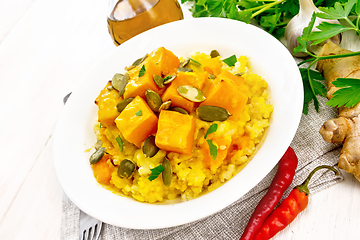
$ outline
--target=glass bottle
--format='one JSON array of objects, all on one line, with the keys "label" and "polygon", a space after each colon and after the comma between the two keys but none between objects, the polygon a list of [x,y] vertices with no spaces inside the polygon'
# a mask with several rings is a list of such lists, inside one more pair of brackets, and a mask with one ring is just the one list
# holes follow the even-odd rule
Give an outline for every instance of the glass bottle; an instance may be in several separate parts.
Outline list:
[{"label": "glass bottle", "polygon": [[183,19],[183,13],[177,0],[109,0],[109,8],[110,8],[107,21],[108,23],[108,30],[114,42],[117,46],[128,40],[138,34],[142,32],[157,26],[170,22]]}]

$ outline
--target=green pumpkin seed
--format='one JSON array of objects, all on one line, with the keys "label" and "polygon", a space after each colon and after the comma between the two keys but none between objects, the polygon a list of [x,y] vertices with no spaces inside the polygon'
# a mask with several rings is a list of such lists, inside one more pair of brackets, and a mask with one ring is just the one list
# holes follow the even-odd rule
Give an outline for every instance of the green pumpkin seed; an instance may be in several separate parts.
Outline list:
[{"label": "green pumpkin seed", "polygon": [[168,84],[172,82],[176,77],[178,75],[174,74],[172,75],[168,75],[170,76],[165,77],[163,82],[164,84]]},{"label": "green pumpkin seed", "polygon": [[176,107],[172,107],[171,110],[174,111],[187,115],[189,115],[187,111],[184,109],[180,107],[174,106]]},{"label": "green pumpkin seed", "polygon": [[123,159],[125,160],[122,160],[118,168],[117,175],[121,178],[130,178],[134,173],[136,166],[134,162],[128,159]]},{"label": "green pumpkin seed", "polygon": [[155,112],[159,112],[159,109],[162,103],[163,103],[161,97],[154,91],[150,89],[147,89],[145,92],[145,97],[148,104],[151,109]]},{"label": "green pumpkin seed", "polygon": [[177,72],[193,72],[193,70],[189,68],[183,67],[179,67],[177,70]]},{"label": "green pumpkin seed", "polygon": [[121,113],[126,107],[134,98],[135,97],[130,97],[132,98],[128,98],[123,100],[118,103],[116,107],[117,107],[118,112]]},{"label": "green pumpkin seed", "polygon": [[155,143],[155,137],[156,136],[152,135],[145,140],[142,148],[144,155],[149,158],[153,157],[159,150]]},{"label": "green pumpkin seed", "polygon": [[179,68],[184,68],[189,64],[190,60],[190,58],[187,58],[187,59],[181,62],[179,66]]},{"label": "green pumpkin seed", "polygon": [[238,72],[240,73],[236,73],[233,75],[237,76],[241,76],[245,73],[241,72]]},{"label": "green pumpkin seed", "polygon": [[163,88],[165,87],[164,83],[164,79],[160,76],[155,74],[154,76],[153,74],[153,79],[155,83],[159,88]]},{"label": "green pumpkin seed", "polygon": [[126,70],[130,70],[141,64],[148,56],[148,54],[147,54],[141,58],[138,59],[133,62],[131,66],[127,67],[126,66]]},{"label": "green pumpkin seed", "polygon": [[119,91],[119,97],[121,97],[124,93],[126,86],[130,78],[128,73],[127,72],[124,74],[118,73],[113,76],[112,81],[112,86]]},{"label": "green pumpkin seed", "polygon": [[202,91],[199,89],[190,85],[181,85],[177,88],[177,92],[183,97],[191,101],[196,102],[201,102],[205,100],[206,98]]},{"label": "green pumpkin seed", "polygon": [[90,164],[94,164],[100,161],[103,156],[104,156],[105,152],[105,148],[103,147],[101,148],[100,148],[97,150],[91,155],[89,159],[90,163]]},{"label": "green pumpkin seed", "polygon": [[196,109],[196,113],[199,119],[209,122],[218,121],[224,121],[228,119],[231,115],[226,109],[220,107],[212,106],[201,106]]},{"label": "green pumpkin seed", "polygon": [[133,62],[132,66],[136,67],[137,66],[141,64],[148,56],[148,54],[145,54],[143,57],[138,59]]},{"label": "green pumpkin seed", "polygon": [[168,101],[164,102],[163,102],[159,108],[159,112],[162,110],[166,110],[170,109],[172,104],[171,100]]},{"label": "green pumpkin seed", "polygon": [[216,50],[212,50],[210,54],[211,58],[214,58],[220,56],[219,52]]},{"label": "green pumpkin seed", "polygon": [[172,179],[172,167],[170,161],[165,157],[163,162],[162,165],[164,169],[162,173],[162,177],[164,185],[167,187],[169,187],[171,185]]}]

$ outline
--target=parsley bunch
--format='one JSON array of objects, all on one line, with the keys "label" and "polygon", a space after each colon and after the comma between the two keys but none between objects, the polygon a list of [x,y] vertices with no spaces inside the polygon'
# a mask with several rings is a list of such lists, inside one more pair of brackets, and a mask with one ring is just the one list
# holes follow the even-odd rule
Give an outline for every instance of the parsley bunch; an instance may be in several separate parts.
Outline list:
[{"label": "parsley bunch", "polygon": [[[325,56],[320,57],[309,51],[307,47],[310,42],[312,46],[318,44],[336,35],[350,30],[355,31],[358,36],[360,33],[359,25],[360,17],[360,0],[350,0],[344,3],[336,2],[334,6],[328,8],[322,7],[318,8],[323,12],[314,13],[308,26],[304,30],[302,36],[298,38],[299,46],[294,49],[294,54],[300,52],[305,52],[311,56],[297,65],[300,66],[307,62],[311,63],[305,68],[299,68],[303,79],[304,91],[304,104],[303,113],[308,114],[308,107],[311,101],[313,101],[316,111],[319,111],[319,104],[317,96],[321,96],[325,97],[327,91],[325,86],[322,81],[324,80],[321,74],[311,69],[311,67],[319,61],[327,59],[348,57],[358,55],[360,55],[360,52],[355,52],[344,54]],[[326,103],[328,105],[334,107],[344,106],[349,107],[355,106],[360,100],[360,83],[359,79],[348,79],[339,78],[333,82],[334,86],[342,88],[333,93],[333,98]],[[316,18],[339,20],[341,24],[336,24],[325,22],[320,23],[317,27],[320,31],[312,31]]]},{"label": "parsley bunch", "polygon": [[[280,38],[284,36],[285,28],[290,19],[299,12],[299,4],[298,0],[268,0],[264,1],[244,0],[181,0],[182,3],[189,2],[193,2],[192,8],[190,9],[193,17],[219,17],[228,18],[241,21],[248,23],[252,22],[258,25],[277,38]],[[336,0],[318,0],[313,3],[317,6],[322,6],[326,7],[333,6]]]}]

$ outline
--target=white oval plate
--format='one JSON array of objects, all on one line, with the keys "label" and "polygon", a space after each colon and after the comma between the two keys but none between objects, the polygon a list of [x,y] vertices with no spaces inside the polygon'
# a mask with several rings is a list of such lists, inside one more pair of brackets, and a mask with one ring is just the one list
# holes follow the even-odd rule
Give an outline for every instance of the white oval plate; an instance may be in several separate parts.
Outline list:
[{"label": "white oval plate", "polygon": [[[66,195],[82,210],[88,214],[104,222],[117,226],[136,229],[152,229],[170,227],[188,223],[208,216],[221,210],[241,197],[256,185],[275,166],[290,144],[295,134],[301,117],[303,101],[303,87],[301,77],[295,61],[286,48],[276,39],[264,31],[254,26],[233,20],[221,18],[198,18],[183,20],[163,25],[143,33],[122,44],[90,72],[85,78],[79,88],[73,92],[66,105],[56,128],[53,151],[54,155],[54,164],[58,179]],[[249,164],[238,174],[218,189],[193,200],[172,204],[155,204],[141,203],[129,198],[119,196],[101,187],[95,180],[88,160],[91,153],[85,151],[93,146],[96,140],[93,128],[97,113],[97,106],[93,103],[100,91],[116,72],[124,72],[124,67],[129,65],[138,58],[161,46],[165,47],[179,56],[187,57],[191,52],[198,51],[207,53],[216,48],[224,58],[234,54],[238,57],[244,55],[250,57],[251,66],[253,71],[265,78],[269,85],[269,89],[274,110],[271,119],[271,124],[267,131],[267,137]]]}]

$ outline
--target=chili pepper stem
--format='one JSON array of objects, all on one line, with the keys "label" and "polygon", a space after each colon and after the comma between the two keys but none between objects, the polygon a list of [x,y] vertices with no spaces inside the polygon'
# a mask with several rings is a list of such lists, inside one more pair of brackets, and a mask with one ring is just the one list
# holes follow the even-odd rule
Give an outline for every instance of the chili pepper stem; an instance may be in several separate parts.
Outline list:
[{"label": "chili pepper stem", "polygon": [[326,168],[330,169],[331,170],[338,176],[339,174],[338,170],[335,168],[331,166],[325,165],[321,165],[312,170],[312,171],[301,185],[296,186],[295,188],[299,190],[299,192],[302,192],[306,194],[307,195],[309,195],[308,182],[309,184],[310,180],[315,173],[316,172],[321,169]]}]

